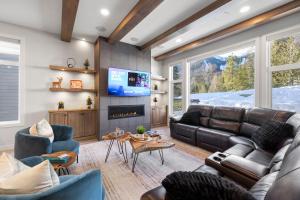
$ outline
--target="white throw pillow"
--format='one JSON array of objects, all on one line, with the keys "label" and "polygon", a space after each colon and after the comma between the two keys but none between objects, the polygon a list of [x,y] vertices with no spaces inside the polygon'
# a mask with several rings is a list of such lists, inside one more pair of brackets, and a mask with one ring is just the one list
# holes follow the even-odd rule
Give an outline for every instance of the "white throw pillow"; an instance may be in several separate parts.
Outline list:
[{"label": "white throw pillow", "polygon": [[54,138],[54,135],[53,130],[51,126],[47,120],[44,119],[42,120],[36,124],[33,125],[29,130],[30,134],[36,136],[46,137],[49,138],[50,142],[53,142]]},{"label": "white throw pillow", "polygon": [[0,181],[0,194],[26,194],[39,192],[44,191],[50,188],[59,184],[59,179],[56,173],[51,173],[54,171],[52,166],[48,160],[45,160],[45,161],[36,166],[32,168],[27,169],[18,173],[15,175],[2,181]]},{"label": "white throw pillow", "polygon": [[15,175],[16,174],[22,171],[30,168],[31,167],[27,166],[21,162],[17,160],[12,156],[8,154],[4,153],[0,156],[0,181],[1,181]]}]

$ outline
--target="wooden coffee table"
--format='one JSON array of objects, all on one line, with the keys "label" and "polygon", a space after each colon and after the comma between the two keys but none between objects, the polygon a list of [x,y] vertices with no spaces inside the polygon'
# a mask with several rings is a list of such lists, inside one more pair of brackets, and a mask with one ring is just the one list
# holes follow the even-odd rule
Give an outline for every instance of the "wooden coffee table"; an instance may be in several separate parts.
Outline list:
[{"label": "wooden coffee table", "polygon": [[68,162],[64,163],[51,163],[58,175],[67,175],[71,174],[69,172],[68,166],[69,167],[76,161],[77,155],[75,152],[67,151],[61,151],[57,152],[49,154],[43,154],[42,156],[53,158],[56,158],[60,156],[65,154],[68,155],[69,159]]},{"label": "wooden coffee table", "polygon": [[148,140],[143,141],[137,140],[132,137],[129,140],[132,147],[133,160],[132,171],[133,173],[136,165],[139,154],[145,152],[150,152],[158,150],[162,162],[162,166],[164,164],[164,160],[163,149],[165,149],[170,148],[175,146],[175,144],[171,142],[166,140],[162,140],[160,136],[155,136],[157,137],[150,137],[150,139]]}]

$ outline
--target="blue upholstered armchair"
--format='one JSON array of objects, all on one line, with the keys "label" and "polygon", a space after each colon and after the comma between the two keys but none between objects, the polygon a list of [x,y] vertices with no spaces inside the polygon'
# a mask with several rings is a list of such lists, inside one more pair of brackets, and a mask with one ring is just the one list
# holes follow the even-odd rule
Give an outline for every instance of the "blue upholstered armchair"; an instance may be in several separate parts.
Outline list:
[{"label": "blue upholstered armchair", "polygon": [[54,133],[54,140],[52,144],[49,139],[44,137],[37,136],[33,136],[29,134],[29,128],[23,129],[17,132],[15,136],[15,146],[14,148],[15,158],[20,159],[29,157],[34,156],[39,156],[43,154],[47,154],[56,152],[61,151],[72,151],[78,154],[79,152],[79,142],[72,139],[73,135],[73,131],[71,127],[67,126],[57,125],[51,125]]},{"label": "blue upholstered armchair", "polygon": [[[0,200],[104,200],[105,196],[105,191],[102,182],[101,172],[98,170],[92,170],[79,175],[75,175],[61,176],[59,177],[60,181],[60,185],[54,187],[46,191],[32,194],[16,195],[0,195]],[[32,167],[40,163],[43,159],[38,156],[22,159],[20,160],[27,165]]]}]

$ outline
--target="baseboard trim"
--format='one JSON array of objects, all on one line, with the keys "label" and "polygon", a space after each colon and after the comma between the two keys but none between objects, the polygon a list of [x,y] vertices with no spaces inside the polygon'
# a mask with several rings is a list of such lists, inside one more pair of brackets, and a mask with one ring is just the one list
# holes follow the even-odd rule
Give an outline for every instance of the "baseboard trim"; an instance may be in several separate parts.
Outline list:
[{"label": "baseboard trim", "polygon": [[14,149],[14,145],[13,144],[11,145],[4,145],[0,146],[0,152],[7,151],[12,151]]}]

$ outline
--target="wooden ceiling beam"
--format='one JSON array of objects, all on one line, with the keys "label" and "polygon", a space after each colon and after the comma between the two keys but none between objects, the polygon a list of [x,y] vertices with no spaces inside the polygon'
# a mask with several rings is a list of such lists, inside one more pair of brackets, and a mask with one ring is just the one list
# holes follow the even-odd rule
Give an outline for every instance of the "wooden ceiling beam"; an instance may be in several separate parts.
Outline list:
[{"label": "wooden ceiling beam", "polygon": [[167,52],[155,57],[155,60],[160,61],[168,58],[175,55],[191,50],[204,45],[240,32],[271,21],[291,14],[296,12],[300,10],[300,0],[295,0],[288,3],[263,13],[234,25],[206,36],[184,45],[173,50]]},{"label": "wooden ceiling beam", "polygon": [[195,21],[199,19],[204,16],[205,16],[231,1],[232,0],[216,0],[216,1],[201,9],[189,17],[177,24],[161,34],[141,46],[141,49],[144,50],[149,49],[162,44],[167,41],[181,34],[180,31],[182,28],[186,27]]},{"label": "wooden ceiling beam", "polygon": [[161,3],[164,1],[162,0],[139,0],[139,1],[127,15],[121,22],[108,38],[108,42],[111,44],[115,43],[115,42],[119,41],[128,33],[135,27],[148,15]]},{"label": "wooden ceiling beam", "polygon": [[61,40],[63,41],[70,42],[72,37],[73,29],[75,22],[77,11],[79,3],[79,0],[63,0],[62,3],[62,14],[61,33]]}]

